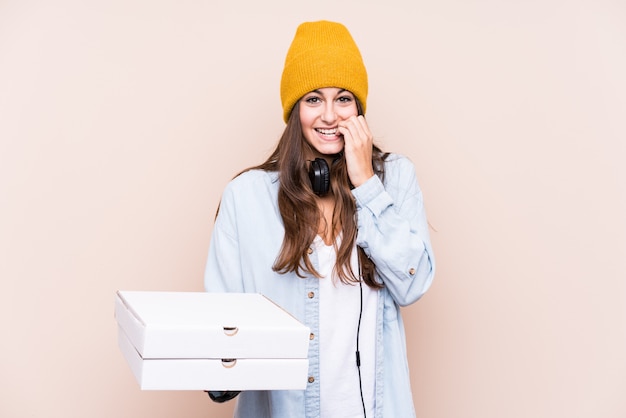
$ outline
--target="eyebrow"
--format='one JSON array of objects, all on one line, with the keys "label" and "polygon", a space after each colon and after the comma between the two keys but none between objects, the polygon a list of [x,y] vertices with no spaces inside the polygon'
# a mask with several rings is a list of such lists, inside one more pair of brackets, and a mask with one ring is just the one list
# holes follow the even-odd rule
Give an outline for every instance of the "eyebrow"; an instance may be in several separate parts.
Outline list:
[{"label": "eyebrow", "polygon": [[[313,90],[309,93],[316,93],[322,95],[322,92],[318,89],[314,89],[316,90]],[[340,89],[337,93],[337,95],[341,94],[348,91],[347,89]]]}]

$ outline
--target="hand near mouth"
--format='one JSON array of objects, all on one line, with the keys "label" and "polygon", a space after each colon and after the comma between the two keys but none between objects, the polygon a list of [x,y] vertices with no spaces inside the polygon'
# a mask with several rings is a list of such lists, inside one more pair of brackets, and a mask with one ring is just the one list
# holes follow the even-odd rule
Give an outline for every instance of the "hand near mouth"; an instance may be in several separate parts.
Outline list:
[{"label": "hand near mouth", "polygon": [[364,116],[353,116],[340,122],[338,126],[339,133],[344,137],[344,150],[349,178],[355,188],[361,185],[374,175],[372,163],[373,138]]}]

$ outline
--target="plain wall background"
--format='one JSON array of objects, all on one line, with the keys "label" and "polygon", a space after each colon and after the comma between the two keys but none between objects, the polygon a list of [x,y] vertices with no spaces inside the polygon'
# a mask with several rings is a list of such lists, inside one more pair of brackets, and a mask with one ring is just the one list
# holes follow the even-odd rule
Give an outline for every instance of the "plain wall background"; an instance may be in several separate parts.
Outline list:
[{"label": "plain wall background", "polygon": [[426,201],[439,270],[430,292],[418,303],[404,310],[416,407],[419,418],[620,418],[626,416],[626,164],[626,5],[618,0],[542,1],[445,0],[389,1],[158,1],[0,0],[0,276],[1,280],[0,417],[228,417],[233,405],[213,405],[202,392],[141,392],[117,347],[113,302],[116,289],[200,291],[212,220],[224,185],[237,171],[265,159],[283,129],[278,84],[285,54],[300,21],[327,19],[345,22],[359,45],[371,77],[367,117],[381,147],[408,155],[415,163]]}]

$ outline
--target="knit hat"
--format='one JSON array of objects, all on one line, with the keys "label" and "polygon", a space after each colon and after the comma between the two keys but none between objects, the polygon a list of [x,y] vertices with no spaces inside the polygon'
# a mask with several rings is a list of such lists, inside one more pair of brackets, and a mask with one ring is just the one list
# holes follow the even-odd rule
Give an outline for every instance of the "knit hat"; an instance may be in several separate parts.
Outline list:
[{"label": "knit hat", "polygon": [[286,123],[290,114],[297,101],[307,93],[318,88],[333,87],[345,89],[353,93],[360,102],[365,112],[368,89],[367,73],[360,53],[357,46],[346,27],[339,23],[324,21],[302,23],[298,28],[286,56],[284,69],[282,75],[280,92],[283,109],[283,118]]}]

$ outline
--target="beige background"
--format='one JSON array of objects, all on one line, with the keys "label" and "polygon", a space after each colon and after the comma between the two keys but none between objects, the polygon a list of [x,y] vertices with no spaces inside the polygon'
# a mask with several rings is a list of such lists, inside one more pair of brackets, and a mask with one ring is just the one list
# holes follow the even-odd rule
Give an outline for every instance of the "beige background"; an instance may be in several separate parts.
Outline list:
[{"label": "beige background", "polygon": [[117,348],[113,307],[114,290],[200,290],[213,217],[223,186],[238,170],[264,159],[282,131],[278,86],[284,56],[298,22],[323,18],[345,22],[359,43],[370,74],[369,122],[381,146],[412,157],[424,190],[439,270],[431,292],[405,311],[415,401],[419,418],[618,418],[626,416],[626,164],[626,5],[619,0],[541,1],[446,0],[390,1],[160,1],[0,0],[0,276],[1,280],[0,417],[227,417],[233,405],[213,405],[202,392],[141,392]]}]

